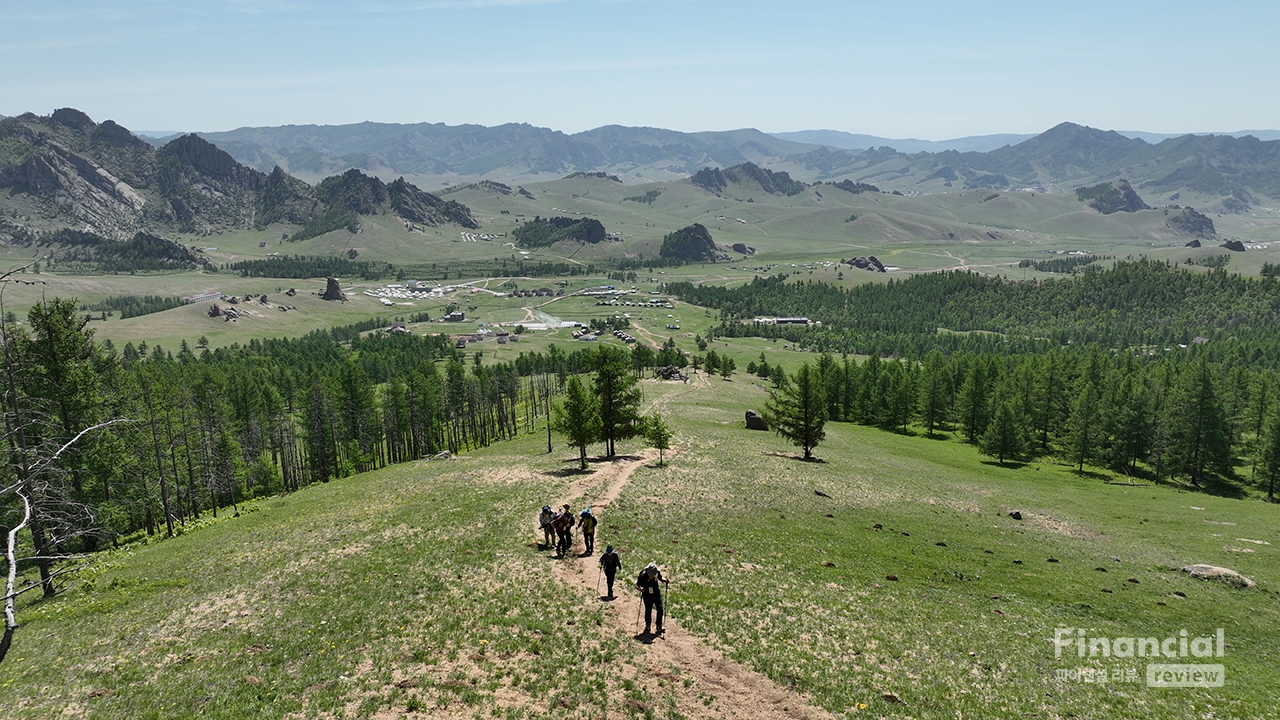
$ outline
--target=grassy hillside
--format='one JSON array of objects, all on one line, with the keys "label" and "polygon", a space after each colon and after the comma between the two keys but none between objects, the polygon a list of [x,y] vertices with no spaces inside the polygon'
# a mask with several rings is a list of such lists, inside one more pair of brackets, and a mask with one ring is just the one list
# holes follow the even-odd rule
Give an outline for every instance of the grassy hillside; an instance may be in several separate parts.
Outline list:
[{"label": "grassy hillside", "polygon": [[[252,506],[172,540],[105,554],[58,600],[21,603],[17,643],[0,673],[0,706],[7,717],[719,717],[742,709],[741,699],[710,683],[666,648],[697,646],[721,652],[836,716],[916,717],[1269,717],[1280,686],[1273,672],[1279,639],[1280,519],[1274,506],[1148,487],[1111,486],[1048,463],[1006,468],[983,461],[968,445],[830,424],[819,463],[802,463],[775,435],[741,430],[743,410],[762,406],[765,392],[752,382],[699,379],[688,385],[645,382],[644,393],[677,429],[677,451],[666,468],[640,462],[625,484],[607,463],[585,478],[570,471],[577,454],[562,447],[546,456],[541,433],[448,461],[419,462],[329,483]],[[618,495],[601,514],[599,542],[622,548],[625,580],[652,559],[674,580],[668,610],[679,626],[651,646],[635,640],[634,604],[598,602],[593,591],[594,558],[553,561],[534,546],[534,515],[544,502],[607,502],[609,489]],[[1226,687],[1194,690],[1148,689],[1142,681],[1145,660],[1054,658],[1054,629],[1077,626],[1107,637],[1226,634]],[[1192,579],[1175,568],[1198,562],[1227,565],[1259,581],[1252,591]],[[1140,681],[1096,684],[1056,679],[1056,669],[1136,670]]]}]

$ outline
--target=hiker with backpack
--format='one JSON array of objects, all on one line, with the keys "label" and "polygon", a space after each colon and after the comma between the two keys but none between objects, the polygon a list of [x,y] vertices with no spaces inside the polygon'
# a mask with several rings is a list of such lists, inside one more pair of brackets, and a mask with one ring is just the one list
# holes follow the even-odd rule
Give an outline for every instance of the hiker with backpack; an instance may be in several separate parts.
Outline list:
[{"label": "hiker with backpack", "polygon": [[585,547],[585,555],[591,555],[594,550],[594,539],[596,526],[598,521],[591,513],[589,506],[581,511],[580,517],[577,527],[582,530]]},{"label": "hiker with backpack", "polygon": [[607,584],[607,598],[611,600],[614,596],[613,588],[616,574],[623,567],[620,558],[612,545],[608,545],[599,560],[599,566],[603,570]]},{"label": "hiker with backpack", "polygon": [[640,592],[644,603],[645,635],[650,635],[651,621],[651,616],[656,608],[656,635],[662,635],[664,614],[662,592],[659,583],[666,584],[669,588],[669,581],[663,577],[656,563],[650,562],[640,573],[635,586]]},{"label": "hiker with backpack", "polygon": [[572,530],[574,526],[573,519],[569,505],[565,504],[562,510],[557,513],[553,521],[553,526],[557,535],[557,551],[559,557],[565,557],[570,549],[572,544]]},{"label": "hiker with backpack", "polygon": [[549,505],[544,505],[539,516],[539,526],[544,534],[544,545],[549,548],[553,546],[554,529],[552,524],[554,519],[554,513]]}]

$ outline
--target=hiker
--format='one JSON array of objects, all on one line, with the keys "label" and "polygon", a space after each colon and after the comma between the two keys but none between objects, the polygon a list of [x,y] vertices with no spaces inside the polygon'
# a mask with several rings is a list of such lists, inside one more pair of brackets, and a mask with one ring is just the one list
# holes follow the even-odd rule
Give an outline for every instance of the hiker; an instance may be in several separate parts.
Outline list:
[{"label": "hiker", "polygon": [[644,634],[649,636],[651,624],[651,616],[656,607],[656,634],[663,635],[663,621],[664,615],[662,595],[659,583],[665,583],[669,588],[669,581],[662,576],[656,564],[651,562],[640,572],[635,586],[641,593],[644,604],[645,627]]},{"label": "hiker", "polygon": [[572,544],[572,531],[574,524],[569,504],[565,504],[562,510],[557,513],[553,521],[553,525],[557,535],[557,551],[560,557],[564,557],[570,549]]},{"label": "hiker", "polygon": [[603,570],[607,584],[607,599],[614,599],[613,589],[616,573],[623,567],[620,558],[615,551],[613,545],[608,545],[604,553],[600,558],[599,565]]},{"label": "hiker", "polygon": [[591,513],[590,508],[582,509],[577,527],[582,530],[585,547],[585,554],[589,556],[594,552],[594,541],[595,529],[598,521]]},{"label": "hiker", "polygon": [[554,534],[552,524],[554,517],[554,513],[549,505],[544,505],[539,516],[539,526],[542,530],[544,534],[544,545],[549,548],[553,546],[553,538]]}]

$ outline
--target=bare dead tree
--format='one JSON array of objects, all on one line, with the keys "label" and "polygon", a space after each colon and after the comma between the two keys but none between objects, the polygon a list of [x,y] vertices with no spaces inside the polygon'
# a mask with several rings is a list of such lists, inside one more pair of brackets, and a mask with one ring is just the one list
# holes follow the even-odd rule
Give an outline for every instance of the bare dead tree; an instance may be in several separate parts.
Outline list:
[{"label": "bare dead tree", "polygon": [[[115,424],[130,421],[125,419],[115,419],[88,427],[52,452],[33,455],[26,451],[14,453],[19,466],[12,468],[14,480],[0,491],[0,498],[16,497],[21,505],[20,520],[7,532],[5,550],[6,573],[3,599],[5,622],[4,634],[0,639],[0,663],[6,657],[16,630],[15,600],[19,595],[42,586],[48,595],[54,578],[83,568],[85,556],[60,553],[47,549],[58,545],[56,535],[47,539],[52,542],[39,543],[33,542],[33,555],[19,557],[18,553],[20,532],[42,519],[38,515],[38,497],[49,495],[50,486],[57,484],[47,482],[51,475],[60,474],[55,464],[66,451],[88,434]],[[17,570],[19,563],[36,562],[43,568],[58,563],[65,563],[60,567],[41,572],[39,579],[26,582],[19,587]],[[54,520],[54,527],[62,526],[56,517],[45,516],[44,521]],[[16,448],[15,438],[10,438],[10,448]]]}]

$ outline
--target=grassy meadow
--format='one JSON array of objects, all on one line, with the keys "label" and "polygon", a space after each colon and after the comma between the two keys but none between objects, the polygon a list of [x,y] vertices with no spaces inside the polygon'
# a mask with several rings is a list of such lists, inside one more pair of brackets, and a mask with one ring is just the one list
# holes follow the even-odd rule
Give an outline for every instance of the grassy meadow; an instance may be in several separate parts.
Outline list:
[{"label": "grassy meadow", "polygon": [[[677,432],[668,466],[642,465],[602,516],[597,545],[617,544],[624,562],[621,584],[654,559],[673,582],[667,609],[687,633],[838,717],[1274,718],[1276,648],[1280,648],[1280,515],[1274,505],[1185,492],[1176,487],[1111,485],[1051,463],[1001,467],[958,442],[829,423],[818,463],[804,463],[777,435],[742,429],[743,411],[764,405],[765,390],[742,377],[734,381],[700,378],[689,384],[644,381],[645,406],[661,411]],[[102,555],[63,595],[46,603],[23,597],[14,649],[0,669],[0,715],[17,718],[653,717],[716,716],[721,698],[677,667],[651,668],[628,616],[611,623],[608,606],[555,572],[557,561],[594,575],[594,558],[555,561],[534,546],[534,519],[540,506],[588,487],[576,508],[599,494],[572,469],[577,453],[560,445],[548,456],[542,431],[448,460],[411,462],[242,507],[239,516],[204,521],[175,539],[134,545]],[[1226,634],[1225,688],[1157,689],[1144,686],[1144,659],[1054,657],[1053,636],[1059,626],[1110,637]],[[1177,568],[1201,562],[1231,567],[1259,582],[1250,591],[1193,579]],[[1083,667],[1136,672],[1138,682],[1060,680],[1055,672]],[[633,454],[644,444],[637,439],[620,448]]]}]

